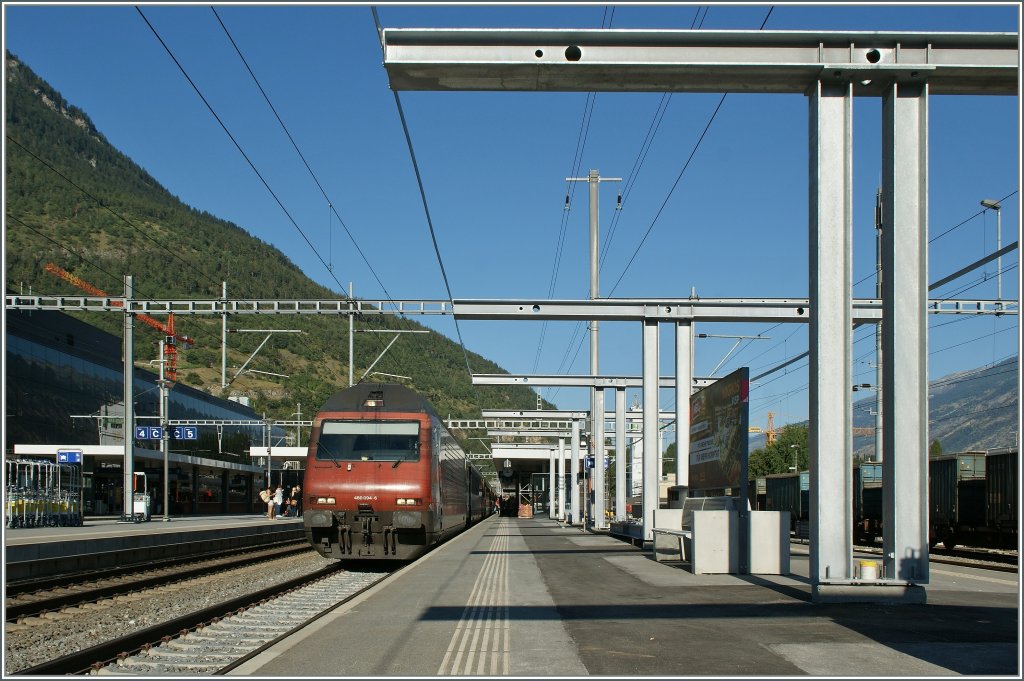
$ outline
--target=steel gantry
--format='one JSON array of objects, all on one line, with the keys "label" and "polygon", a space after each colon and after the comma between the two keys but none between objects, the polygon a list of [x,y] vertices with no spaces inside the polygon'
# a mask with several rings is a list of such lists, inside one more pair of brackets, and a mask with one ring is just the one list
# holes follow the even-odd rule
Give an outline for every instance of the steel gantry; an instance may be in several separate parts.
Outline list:
[{"label": "steel gantry", "polygon": [[[604,91],[792,93],[807,96],[809,108],[809,299],[802,311],[810,321],[811,585],[814,600],[903,596],[906,600],[924,600],[928,581],[927,474],[927,110],[928,94],[1017,95],[1018,35],[1014,33],[952,33],[506,29],[385,29],[380,32],[385,66],[393,90]],[[852,296],[852,99],[857,96],[881,97],[883,134],[882,333],[884,452],[884,588],[855,585],[851,544],[851,325],[859,320]],[[643,318],[644,408],[656,413],[658,319]],[[518,317],[598,320],[594,308],[577,305],[579,315],[536,302]],[[654,414],[644,419],[644,445],[654,445]],[[726,311],[719,321],[750,321],[764,316],[735,314]],[[650,537],[648,494],[644,493],[645,536]],[[692,320],[693,314],[680,313],[678,325]],[[779,317],[796,313],[778,309]]]}]

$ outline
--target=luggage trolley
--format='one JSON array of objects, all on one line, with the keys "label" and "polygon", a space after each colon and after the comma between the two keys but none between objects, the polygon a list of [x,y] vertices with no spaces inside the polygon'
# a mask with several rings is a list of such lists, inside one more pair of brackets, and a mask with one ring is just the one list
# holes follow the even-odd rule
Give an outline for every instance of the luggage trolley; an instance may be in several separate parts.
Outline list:
[{"label": "luggage trolley", "polygon": [[5,494],[5,523],[8,528],[19,528],[73,526],[82,526],[82,474],[80,465],[71,463],[56,463],[44,460],[19,460],[8,460]]}]

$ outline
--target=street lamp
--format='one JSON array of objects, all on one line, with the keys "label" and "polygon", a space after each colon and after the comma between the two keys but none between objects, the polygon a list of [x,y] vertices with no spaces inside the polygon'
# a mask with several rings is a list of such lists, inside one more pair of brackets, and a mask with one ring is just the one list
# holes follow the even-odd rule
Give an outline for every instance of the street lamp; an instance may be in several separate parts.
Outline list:
[{"label": "street lamp", "polygon": [[[996,251],[1001,250],[1001,203],[997,200],[986,199],[979,202],[986,209],[991,209],[996,211],[997,217],[997,238]],[[1001,255],[997,259],[997,299],[1002,300],[1001,272]]]},{"label": "street lamp", "polygon": [[794,456],[794,465],[791,469],[798,472],[798,451],[799,445],[793,444],[789,446],[793,450]]}]

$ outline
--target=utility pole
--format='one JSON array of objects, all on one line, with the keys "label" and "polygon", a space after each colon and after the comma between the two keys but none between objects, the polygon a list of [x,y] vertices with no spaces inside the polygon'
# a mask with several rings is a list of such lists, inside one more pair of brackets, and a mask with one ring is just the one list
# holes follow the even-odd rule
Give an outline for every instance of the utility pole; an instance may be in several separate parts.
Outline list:
[{"label": "utility pole", "polygon": [[[601,178],[599,170],[591,169],[586,178],[566,178],[567,182],[587,181],[589,186],[589,225],[590,269],[590,300],[600,298],[599,285],[599,186],[602,181],[621,181],[622,178]],[[604,441],[604,407],[603,400],[598,398],[598,388],[591,388],[590,410],[591,416],[591,434],[589,451],[594,458],[594,490],[603,490],[604,482],[603,457]],[[598,320],[590,320],[590,373],[594,376],[599,375],[598,346]],[[595,492],[594,518],[596,527],[604,527],[604,494]],[[621,208],[621,195],[617,202],[617,209]]]},{"label": "utility pole", "polygon": [[169,522],[169,447],[168,416],[168,382],[165,378],[165,369],[166,361],[164,352],[165,341],[160,341],[159,346],[160,367],[159,372],[160,400],[159,411],[160,425],[162,434],[161,439],[161,452],[163,460],[163,522]]},{"label": "utility pole", "polygon": [[221,390],[226,389],[228,385],[226,374],[227,360],[227,338],[228,330],[227,325],[228,321],[227,306],[227,284],[225,280],[222,284],[222,299],[224,302],[224,311],[222,317],[222,377]]},{"label": "utility pole", "polygon": [[134,427],[135,423],[133,383],[134,373],[134,316],[130,311],[134,288],[132,275],[125,275],[124,280],[125,296],[123,338],[124,376],[123,390],[125,407],[124,424],[123,502],[123,506],[120,522],[134,522],[134,500],[133,487],[134,473],[133,469]]},{"label": "utility pole", "polygon": [[[349,387],[354,386],[354,311],[349,314]],[[349,287],[350,308],[353,304],[353,284],[350,280]]]}]

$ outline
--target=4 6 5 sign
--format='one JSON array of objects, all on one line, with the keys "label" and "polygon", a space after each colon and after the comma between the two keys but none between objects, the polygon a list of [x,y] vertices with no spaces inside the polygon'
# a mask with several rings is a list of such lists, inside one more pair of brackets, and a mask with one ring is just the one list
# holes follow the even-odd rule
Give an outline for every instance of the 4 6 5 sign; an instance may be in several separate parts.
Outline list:
[{"label": "4 6 5 sign", "polygon": [[[163,439],[163,428],[156,426],[135,426],[135,439],[140,440],[159,440]],[[178,440],[198,440],[198,435],[197,427],[192,426],[175,426],[172,430],[172,438]]]}]

